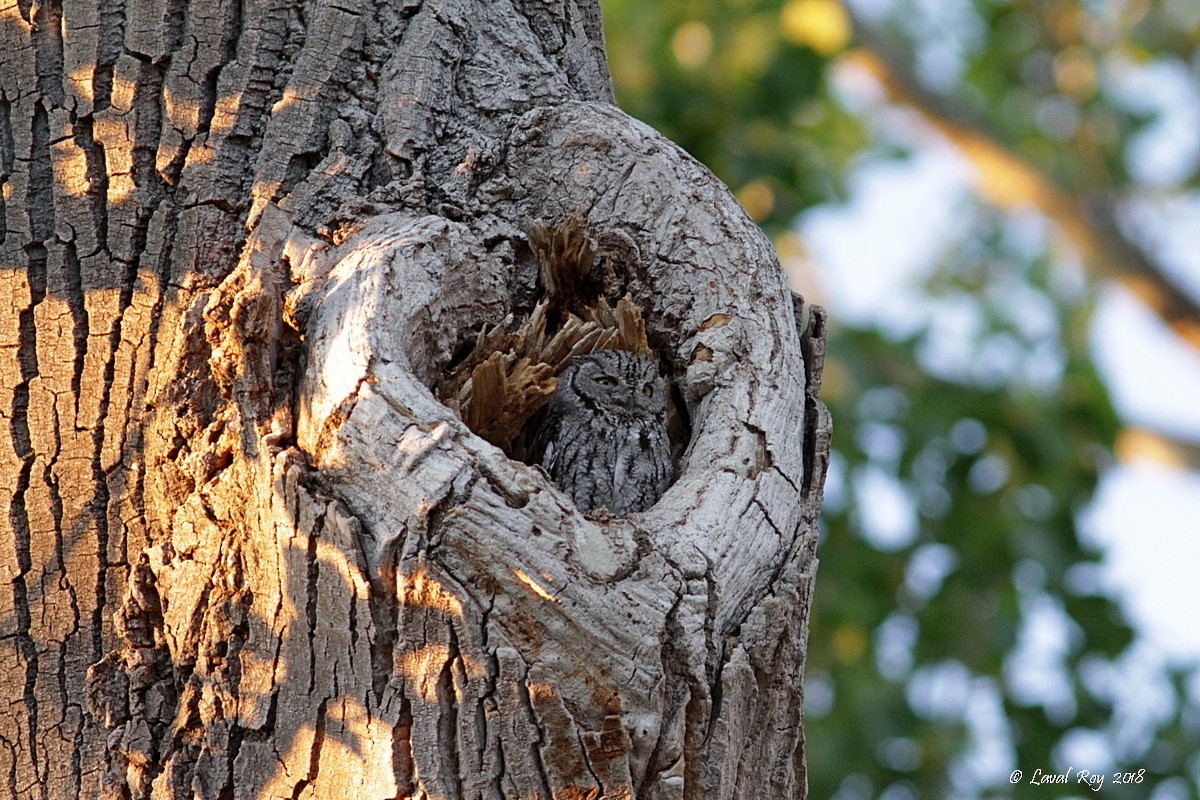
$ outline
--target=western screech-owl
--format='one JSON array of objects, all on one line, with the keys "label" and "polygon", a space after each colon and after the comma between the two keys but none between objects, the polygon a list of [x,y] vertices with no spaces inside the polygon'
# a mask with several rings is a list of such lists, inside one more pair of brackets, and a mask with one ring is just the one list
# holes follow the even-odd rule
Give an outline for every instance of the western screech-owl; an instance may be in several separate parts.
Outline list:
[{"label": "western screech-owl", "polygon": [[555,482],[584,512],[603,507],[619,517],[649,508],[659,499],[671,481],[672,463],[666,417],[666,385],[652,359],[626,351],[604,350],[576,358],[559,376],[559,384],[550,401],[544,425],[538,438],[544,446],[541,464]]}]

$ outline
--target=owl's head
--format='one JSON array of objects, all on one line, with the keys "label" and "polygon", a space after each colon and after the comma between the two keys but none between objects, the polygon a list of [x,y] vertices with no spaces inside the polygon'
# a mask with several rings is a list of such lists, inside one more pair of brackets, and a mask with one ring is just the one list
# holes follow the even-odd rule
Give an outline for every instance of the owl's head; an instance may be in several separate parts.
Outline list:
[{"label": "owl's head", "polygon": [[666,408],[666,387],[655,362],[645,356],[621,350],[602,350],[586,356],[575,357],[571,364],[560,376],[560,382],[571,386],[580,399],[602,411],[622,416],[663,415]]}]

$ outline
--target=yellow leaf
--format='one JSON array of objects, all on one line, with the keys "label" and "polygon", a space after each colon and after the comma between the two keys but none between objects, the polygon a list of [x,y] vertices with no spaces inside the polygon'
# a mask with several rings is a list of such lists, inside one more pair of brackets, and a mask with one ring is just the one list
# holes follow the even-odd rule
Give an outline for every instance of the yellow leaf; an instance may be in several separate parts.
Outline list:
[{"label": "yellow leaf", "polygon": [[823,55],[831,55],[843,49],[851,37],[851,24],[847,12],[838,0],[788,0],[781,13],[780,22],[783,37],[791,43],[806,46]]},{"label": "yellow leaf", "polygon": [[750,216],[757,222],[766,218],[774,208],[775,202],[774,192],[765,180],[755,179],[744,185],[736,194],[738,200]]},{"label": "yellow leaf", "polygon": [[706,62],[711,54],[713,43],[712,34],[707,25],[698,21],[690,21],[680,26],[675,32],[672,38],[671,45],[672,52],[679,63],[683,66],[689,68],[697,68]]}]

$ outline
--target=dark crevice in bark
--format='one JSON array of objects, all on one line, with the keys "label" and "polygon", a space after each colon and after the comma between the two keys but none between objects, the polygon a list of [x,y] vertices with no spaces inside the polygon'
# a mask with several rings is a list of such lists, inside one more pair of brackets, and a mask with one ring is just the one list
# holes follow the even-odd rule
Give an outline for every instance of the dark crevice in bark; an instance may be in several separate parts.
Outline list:
[{"label": "dark crevice in bark", "polygon": [[[484,690],[477,696],[475,712],[477,746],[476,751],[477,763],[487,766],[488,762],[488,749],[490,745],[488,727],[488,709],[498,708],[497,695],[497,683],[500,672],[500,666],[495,649],[491,644],[489,635],[490,627],[489,620],[494,607],[494,597],[488,596],[484,604],[474,597],[472,599],[478,609],[479,619],[477,629],[479,633],[478,651],[487,664]],[[504,796],[500,789],[500,781],[504,771],[504,761],[502,743],[498,738],[495,743],[497,761],[493,773],[493,785],[500,796]]]},{"label": "dark crevice in bark", "polygon": [[[58,590],[66,590],[71,611],[71,628],[64,637],[63,646],[79,632],[80,611],[77,592],[70,580],[70,574],[67,569],[68,545],[64,536],[64,506],[57,473],[58,462],[62,452],[61,431],[69,424],[63,421],[57,397],[52,405],[54,440],[53,450],[43,470],[42,479],[48,490],[51,516],[54,524],[54,560],[43,566],[41,579],[43,597],[52,592],[43,587],[52,581]],[[80,532],[86,527],[86,516],[76,522],[70,535],[70,545],[78,541]],[[66,693],[65,679],[61,674],[66,665],[61,658],[57,665],[63,685],[61,697],[65,699],[70,696]]]},{"label": "dark crevice in bark", "polygon": [[5,199],[6,194],[3,190],[7,185],[15,165],[15,149],[11,118],[11,105],[8,99],[0,92],[0,243],[4,242],[7,237],[7,205]]},{"label": "dark crevice in bark", "polygon": [[73,329],[74,356],[71,383],[73,397],[73,423],[76,430],[80,429],[80,403],[82,391],[82,379],[88,345],[89,323],[82,280],[82,269],[74,242],[67,242],[64,247],[65,285],[65,300],[72,319]]},{"label": "dark crevice in bark", "polygon": [[137,192],[139,218],[135,230],[135,239],[140,238],[140,246],[135,246],[133,254],[137,258],[144,248],[146,229],[155,207],[167,189],[156,170],[156,160],[162,129],[164,95],[163,91],[164,69],[158,65],[145,63],[140,65],[133,94],[132,108],[135,115],[134,134],[132,146],[132,173]]},{"label": "dark crevice in bark", "polygon": [[[208,71],[201,86],[198,107],[198,113],[196,131],[197,135],[207,134],[210,130],[218,98],[218,83],[221,70],[226,64],[222,63]],[[185,139],[179,156],[173,161],[177,162],[170,171],[172,175],[170,182],[175,183],[182,168],[191,145],[194,140],[190,137]]]},{"label": "dark crevice in bark", "polygon": [[[714,642],[715,610],[720,598],[720,592],[710,568],[705,577],[707,596],[705,624],[706,649],[709,654],[706,670],[708,674],[709,705],[707,719],[701,720],[697,719],[696,724],[705,744],[710,744],[723,711],[724,695],[724,668],[727,664],[730,653],[730,645],[737,640],[740,631]],[[691,703],[695,698],[694,694],[689,700],[687,712],[691,731]]]},{"label": "dark crevice in bark", "polygon": [[392,732],[392,764],[398,790],[395,800],[409,797],[415,793],[415,768],[411,740],[413,721],[412,705],[405,694],[400,692],[400,706]]},{"label": "dark crevice in bark", "polygon": [[[24,498],[29,486],[32,456],[28,455],[19,472],[10,507],[9,520],[14,534],[16,562],[19,572],[12,580],[14,613],[16,624],[17,650],[25,664],[25,671],[22,697],[26,713],[26,732],[28,740],[23,749],[32,768],[36,771],[42,761],[38,748],[38,699],[35,691],[38,668],[38,655],[36,646],[30,635],[32,620],[26,578],[32,567],[30,552],[30,526]],[[23,434],[28,439],[27,419],[22,409],[20,420],[14,416],[13,425],[14,438]]]},{"label": "dark crevice in bark", "polygon": [[288,167],[281,181],[276,194],[276,199],[288,196],[298,186],[311,175],[314,170],[327,155],[328,146],[320,151],[299,153],[293,154],[289,160]]},{"label": "dark crevice in bark", "polygon": [[308,683],[308,691],[312,694],[315,690],[317,649],[316,645],[319,566],[317,546],[323,524],[323,518],[314,521],[313,526],[307,537],[306,564],[306,600],[305,611],[307,636],[309,644]]},{"label": "dark crevice in bark", "polygon": [[39,749],[39,716],[41,712],[37,690],[39,667],[38,647],[31,635],[33,611],[28,578],[33,569],[31,538],[33,533],[26,503],[36,461],[29,415],[31,383],[39,374],[35,309],[46,299],[48,288],[48,252],[45,244],[52,236],[54,227],[53,182],[48,116],[44,105],[36,103],[32,122],[30,159],[28,167],[28,191],[25,198],[27,218],[31,234],[29,243],[25,245],[30,303],[18,313],[17,357],[21,382],[14,388],[10,422],[14,453],[21,462],[10,505],[9,517],[14,536],[17,575],[12,579],[17,651],[25,664],[23,695],[29,740],[24,749],[33,773],[39,776],[40,797],[48,797],[46,775],[50,765]]},{"label": "dark crevice in bark", "polygon": [[[73,120],[72,127],[76,142],[85,157],[88,198],[91,202],[94,229],[96,238],[101,249],[105,248],[108,234],[108,178],[105,151],[103,145],[94,139],[94,119],[89,115]],[[84,253],[85,258],[93,253]]]},{"label": "dark crevice in bark", "polygon": [[[826,313],[821,307],[810,307],[811,317],[802,324],[804,318],[803,299],[793,294],[793,304],[804,362],[806,394],[804,424],[804,473],[802,481],[802,494],[806,500],[810,498],[815,488],[818,492],[823,485],[828,461],[826,442],[820,440],[822,417],[818,399],[824,362],[826,335]],[[819,512],[819,502],[815,504],[814,513]]]},{"label": "dark crevice in bark", "polygon": [[95,67],[93,73],[93,113],[110,108],[114,68],[124,49],[125,23],[125,0],[102,0],[99,13],[100,27]]},{"label": "dark crevice in bark", "polygon": [[[34,456],[31,445],[31,436],[28,423],[29,391],[29,383],[37,374],[36,337],[33,315],[33,309],[40,300],[32,290],[34,297],[29,306],[19,312],[19,333],[18,356],[22,379],[20,384],[14,388],[11,415],[12,438],[14,454],[25,462],[22,469],[25,475],[24,486],[28,488],[28,477]],[[21,492],[15,492],[13,507],[17,506]],[[35,270],[31,256],[31,273]],[[44,271],[44,254],[42,267]]]},{"label": "dark crevice in bark", "polygon": [[462,797],[462,790],[457,736],[458,726],[458,700],[453,679],[453,665],[461,656],[457,636],[452,626],[447,626],[449,636],[447,657],[440,672],[436,688],[437,705],[439,710],[437,727],[438,733],[439,749],[445,759],[445,772],[451,797]]},{"label": "dark crevice in bark", "polygon": [[496,755],[496,768],[493,780],[493,788],[496,797],[505,797],[504,786],[504,780],[507,775],[507,766],[502,738],[498,738],[495,743]]},{"label": "dark crevice in bark", "polygon": [[[196,763],[200,754],[200,746],[195,743],[196,732],[201,731],[203,727],[198,707],[200,696],[198,681],[191,678],[190,673],[176,675],[176,684],[180,695],[177,708],[173,709],[175,729],[165,728],[163,736],[157,740],[157,756],[148,767],[141,783],[148,784],[160,776],[170,764],[171,770],[168,797],[187,797],[194,794],[190,791],[196,771]],[[127,786],[121,786],[122,791],[128,791]],[[149,793],[142,795],[148,799]],[[140,699],[144,700],[144,691]]]},{"label": "dark crevice in bark", "polygon": [[357,651],[357,644],[359,639],[360,633],[358,629],[358,597],[356,594],[351,600],[349,604],[348,619],[348,627],[350,635],[350,641],[349,654],[351,670],[354,674],[358,672],[354,664],[354,655]]},{"label": "dark crevice in bark", "polygon": [[[59,703],[54,710],[58,712],[57,718],[50,722],[59,731],[60,737],[70,726],[68,713],[70,706],[68,700],[70,696],[67,683],[67,666],[69,662],[68,653],[70,638],[74,635],[74,631],[61,642],[57,643],[55,663],[55,676],[58,692]],[[46,650],[48,655],[52,650],[48,646]]]},{"label": "dark crevice in bark", "polygon": [[229,11],[227,18],[225,42],[225,64],[236,60],[238,54],[240,42],[240,35],[243,29],[244,19],[244,0],[231,0]]},{"label": "dark crevice in bark", "polygon": [[422,9],[424,5],[424,0],[400,0],[398,9],[400,18],[404,20],[410,19]]},{"label": "dark crevice in bark", "polygon": [[397,637],[397,626],[398,604],[394,594],[396,583],[395,548],[381,557],[378,581],[372,580],[369,587],[369,604],[374,634],[369,642],[372,661],[372,688],[377,702],[383,701],[394,671],[394,650]]},{"label": "dark crevice in bark", "polygon": [[[237,59],[243,20],[243,8],[241,0],[230,0],[225,9],[225,18],[221,30],[223,52],[220,62],[207,71],[200,87],[196,132],[198,136],[209,133],[219,97],[219,79],[224,68]],[[191,143],[189,139],[183,149],[185,157]]]},{"label": "dark crevice in bark", "polygon": [[38,5],[34,12],[31,36],[35,54],[36,89],[43,101],[47,100],[55,107],[62,107],[65,103],[63,82],[62,0],[49,0]]},{"label": "dark crevice in bark", "polygon": [[[171,158],[159,170],[161,179],[169,187],[177,187],[183,170],[195,141],[195,137],[181,137],[179,144]],[[201,100],[201,108],[203,111],[203,104]]]},{"label": "dark crevice in bark", "polygon": [[705,676],[710,686],[719,687],[722,679],[720,673],[727,657],[726,648],[728,641],[728,633],[716,631],[716,615],[722,601],[722,587],[718,585],[711,559],[706,556],[708,564],[704,577],[706,594],[703,625],[704,633],[705,651],[708,655],[705,665]]},{"label": "dark crevice in bark", "polygon": [[159,22],[163,35],[163,45],[168,55],[153,59],[157,61],[165,61],[169,59],[170,55],[180,50],[183,45],[188,17],[189,0],[165,0],[162,17]]},{"label": "dark crevice in bark", "polygon": [[53,235],[55,225],[53,195],[54,179],[50,148],[50,135],[47,111],[40,102],[34,106],[31,136],[31,157],[28,169],[28,189],[25,200],[31,245],[26,247],[40,249],[39,264],[35,268],[31,254],[31,283],[39,279],[41,283],[41,293],[45,293],[46,266],[45,244]]},{"label": "dark crevice in bark", "polygon": [[[180,704],[180,693],[185,691],[183,679],[176,684],[169,655],[160,647],[152,658],[151,675],[146,678],[134,677],[137,682],[138,705],[144,709],[149,699],[157,693],[157,702],[162,704],[156,715],[145,719],[150,725],[151,740],[151,760],[145,771],[144,782],[152,785],[172,761],[184,763],[186,775],[191,776],[196,758],[192,745],[173,739],[172,730]],[[199,726],[194,705],[183,712],[188,730]],[[180,758],[175,756],[175,752],[187,752],[189,757]],[[192,715],[189,721],[187,715]]]},{"label": "dark crevice in bark", "polygon": [[603,783],[600,778],[596,773],[583,738],[582,732],[576,729],[576,740],[580,750],[582,763],[588,774],[591,778],[595,786],[598,797],[604,797],[607,793]]}]

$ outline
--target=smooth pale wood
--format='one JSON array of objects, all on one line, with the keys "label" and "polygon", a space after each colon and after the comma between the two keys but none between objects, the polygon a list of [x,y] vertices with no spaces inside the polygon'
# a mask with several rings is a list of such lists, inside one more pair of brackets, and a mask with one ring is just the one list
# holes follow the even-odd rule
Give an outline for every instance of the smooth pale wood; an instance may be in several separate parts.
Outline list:
[{"label": "smooth pale wood", "polygon": [[[11,702],[0,709],[0,791],[17,797],[194,798],[802,797],[804,790],[800,685],[829,422],[817,399],[822,323],[804,340],[771,247],[715,178],[675,146],[612,107],[597,5],[589,0],[220,3],[11,3],[0,8],[0,424],[12,446],[0,451],[0,679]],[[627,520],[583,517],[543,475],[476,437],[428,389],[480,326],[499,324],[532,300],[537,268],[523,237],[526,218],[552,219],[576,211],[617,262],[693,426],[676,482],[655,508]]]}]

